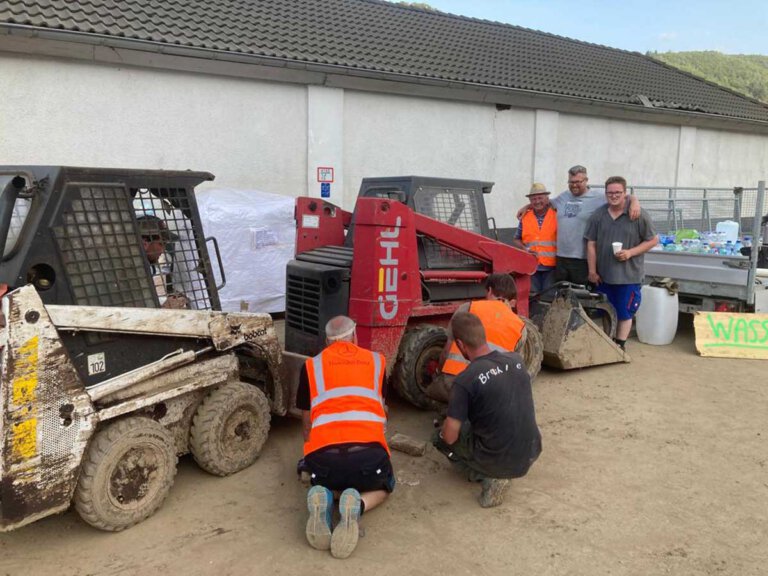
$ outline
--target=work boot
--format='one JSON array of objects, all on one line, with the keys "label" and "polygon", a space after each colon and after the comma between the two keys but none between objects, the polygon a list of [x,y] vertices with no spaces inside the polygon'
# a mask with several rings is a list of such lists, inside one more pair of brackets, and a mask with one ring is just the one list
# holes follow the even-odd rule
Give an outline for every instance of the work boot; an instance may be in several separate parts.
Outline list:
[{"label": "work boot", "polygon": [[510,483],[510,479],[486,478],[482,480],[482,491],[479,500],[481,507],[486,508],[494,507],[502,504],[506,493],[509,489]]},{"label": "work boot", "polygon": [[340,520],[333,532],[330,543],[331,553],[334,558],[348,558],[354,550],[358,542],[359,534],[359,522],[361,507],[361,497],[358,491],[352,488],[348,488],[342,492],[339,501],[339,506]]},{"label": "work boot", "polygon": [[331,519],[333,499],[333,493],[328,489],[321,486],[314,486],[308,491],[307,498],[307,502],[309,513],[309,517],[306,527],[306,536],[309,543],[313,548],[320,550],[329,550],[331,543]]}]

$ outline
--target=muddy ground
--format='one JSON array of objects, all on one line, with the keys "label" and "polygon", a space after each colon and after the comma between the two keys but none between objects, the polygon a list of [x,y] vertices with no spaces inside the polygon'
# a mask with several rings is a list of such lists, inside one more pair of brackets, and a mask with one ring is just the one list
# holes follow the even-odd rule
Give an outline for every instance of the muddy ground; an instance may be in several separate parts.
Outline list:
[{"label": "muddy ground", "polygon": [[[533,387],[545,450],[527,477],[516,481],[503,507],[485,510],[475,503],[479,488],[462,480],[432,448],[423,459],[394,453],[399,485],[389,501],[363,518],[364,535],[352,558],[341,561],[309,548],[304,541],[305,491],[293,472],[302,445],[299,421],[276,420],[261,460],[251,468],[227,479],[214,478],[200,471],[189,458],[182,459],[176,484],[161,511],[145,522],[117,535],[99,532],[86,525],[71,511],[0,536],[0,575],[84,575],[181,574],[185,576],[242,574],[553,575],[765,575],[768,571],[768,363],[761,361],[707,359],[696,356],[690,318],[670,347],[652,347],[629,341],[634,363],[565,373],[543,371]],[[395,401],[391,411],[391,430],[427,438],[432,428],[432,416]]]}]

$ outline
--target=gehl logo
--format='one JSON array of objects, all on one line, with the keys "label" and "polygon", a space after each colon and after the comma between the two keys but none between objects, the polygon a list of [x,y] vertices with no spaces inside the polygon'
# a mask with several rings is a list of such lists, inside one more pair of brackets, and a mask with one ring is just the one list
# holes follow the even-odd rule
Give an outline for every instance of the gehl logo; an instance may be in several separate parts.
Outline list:
[{"label": "gehl logo", "polygon": [[384,320],[391,320],[396,316],[398,309],[397,291],[398,287],[398,266],[399,260],[398,255],[400,244],[398,239],[401,223],[401,217],[397,217],[394,228],[382,230],[379,240],[380,252],[384,255],[379,259],[378,280],[378,293],[379,313]]}]

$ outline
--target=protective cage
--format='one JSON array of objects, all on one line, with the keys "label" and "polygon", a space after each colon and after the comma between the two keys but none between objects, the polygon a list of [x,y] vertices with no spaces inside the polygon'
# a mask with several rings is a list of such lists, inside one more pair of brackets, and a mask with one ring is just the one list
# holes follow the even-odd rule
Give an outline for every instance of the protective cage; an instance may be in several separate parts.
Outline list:
[{"label": "protective cage", "polygon": [[[158,308],[162,306],[198,310],[221,309],[194,194],[195,186],[214,177],[206,172],[135,170],[34,166],[0,166],[0,240],[4,242],[0,264],[0,283],[11,289],[32,283],[44,304]],[[181,348],[188,348],[190,343],[177,338],[155,338],[151,336],[63,332],[62,338],[86,387],[154,360]],[[112,359],[105,368],[102,360],[104,353]]]},{"label": "protective cage", "polygon": [[[5,235],[5,248],[0,271],[0,282],[15,287],[30,283],[35,285],[45,303],[110,306],[159,307],[170,293],[183,293],[190,309],[219,309],[219,304],[194,194],[194,187],[201,182],[214,179],[211,174],[198,172],[154,171],[59,167],[6,167],[0,167],[0,183],[4,197],[11,194],[8,181],[19,174],[26,182],[13,203],[4,198],[3,208],[12,207],[10,225]],[[152,251],[159,253],[157,258],[150,258]]]}]

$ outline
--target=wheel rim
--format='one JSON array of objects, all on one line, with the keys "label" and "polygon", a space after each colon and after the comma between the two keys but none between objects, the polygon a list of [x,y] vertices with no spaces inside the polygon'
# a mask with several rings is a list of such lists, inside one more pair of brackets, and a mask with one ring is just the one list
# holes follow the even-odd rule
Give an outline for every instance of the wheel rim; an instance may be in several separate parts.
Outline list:
[{"label": "wheel rim", "polygon": [[415,380],[420,390],[425,391],[432,381],[439,368],[439,361],[443,346],[439,345],[432,345],[423,350],[419,357],[415,367]]},{"label": "wheel rim", "polygon": [[122,508],[136,508],[144,502],[152,499],[158,492],[160,483],[156,481],[164,464],[162,457],[152,445],[145,444],[135,446],[126,451],[111,471],[109,483],[109,498],[115,506]]},{"label": "wheel rim", "polygon": [[258,415],[251,409],[247,407],[240,407],[229,416],[222,431],[221,442],[226,451],[238,454],[248,453],[252,448],[252,444],[251,440],[258,429]]}]

